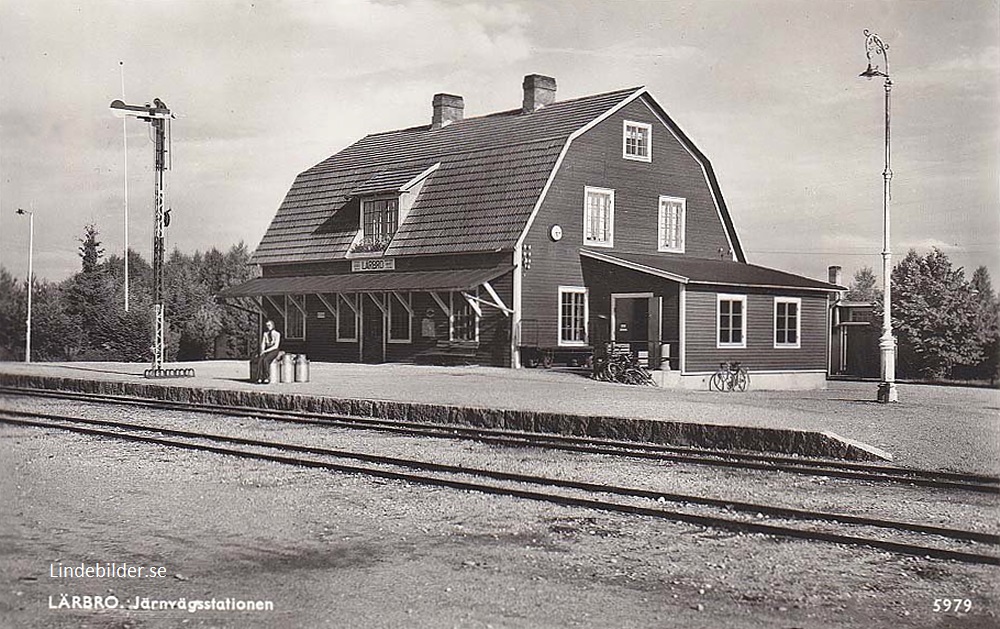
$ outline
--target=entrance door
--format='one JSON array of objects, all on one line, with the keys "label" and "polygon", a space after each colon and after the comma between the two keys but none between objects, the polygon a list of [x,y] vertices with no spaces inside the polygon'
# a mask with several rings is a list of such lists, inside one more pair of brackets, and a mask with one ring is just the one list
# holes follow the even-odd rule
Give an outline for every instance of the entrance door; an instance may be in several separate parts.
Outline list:
[{"label": "entrance door", "polygon": [[[375,303],[370,295],[365,294],[361,296],[362,311],[361,315],[362,323],[362,363],[382,363],[385,359],[385,351],[384,338],[385,334],[384,317],[379,305]],[[381,296],[376,294],[376,298]]]},{"label": "entrance door", "polygon": [[644,294],[615,294],[611,295],[613,324],[612,337],[615,342],[628,342],[634,354],[638,356],[642,363],[658,369],[660,328],[659,299],[650,294]]},{"label": "entrance door", "polygon": [[648,329],[649,325],[648,297],[620,297],[615,300],[615,338],[616,342],[647,343],[649,339]]}]

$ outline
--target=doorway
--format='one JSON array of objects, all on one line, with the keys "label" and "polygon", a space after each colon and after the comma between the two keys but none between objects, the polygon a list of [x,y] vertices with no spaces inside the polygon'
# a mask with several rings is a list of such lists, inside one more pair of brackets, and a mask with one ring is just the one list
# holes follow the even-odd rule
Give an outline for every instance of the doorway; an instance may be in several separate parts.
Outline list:
[{"label": "doorway", "polygon": [[624,293],[611,295],[612,331],[612,341],[620,343],[629,343],[633,354],[645,365],[651,368],[659,368],[661,314],[660,309],[661,299],[650,293]]},{"label": "doorway", "polygon": [[381,304],[374,301],[379,295],[361,294],[361,319],[362,323],[361,340],[361,362],[371,364],[377,364],[385,362],[385,319]]}]

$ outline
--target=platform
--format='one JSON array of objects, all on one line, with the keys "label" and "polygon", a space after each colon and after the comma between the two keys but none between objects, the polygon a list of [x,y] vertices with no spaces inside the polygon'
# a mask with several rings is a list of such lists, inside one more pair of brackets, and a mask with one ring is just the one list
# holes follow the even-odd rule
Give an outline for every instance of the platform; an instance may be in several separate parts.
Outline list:
[{"label": "platform", "polygon": [[176,364],[195,369],[196,377],[152,382],[141,377],[146,364],[100,363],[0,363],[0,384],[19,385],[266,408],[343,413],[400,420],[442,422],[699,446],[872,460],[891,455],[897,464],[997,474],[1000,457],[1000,427],[996,410],[1000,405],[1000,391],[900,384],[900,404],[878,405],[872,383],[830,382],[829,389],[817,391],[749,391],[745,393],[669,390],[596,382],[576,373],[537,369],[514,370],[483,367],[442,367],[394,364],[376,365],[312,363],[310,383],[260,385],[249,382],[246,361],[208,361]]}]

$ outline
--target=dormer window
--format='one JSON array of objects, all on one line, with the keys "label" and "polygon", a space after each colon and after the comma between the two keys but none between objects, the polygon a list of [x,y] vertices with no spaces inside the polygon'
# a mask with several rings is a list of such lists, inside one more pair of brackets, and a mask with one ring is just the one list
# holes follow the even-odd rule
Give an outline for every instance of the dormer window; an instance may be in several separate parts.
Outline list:
[{"label": "dormer window", "polygon": [[362,239],[354,251],[380,251],[384,250],[397,230],[399,221],[399,202],[397,197],[366,199],[362,201]]},{"label": "dormer window", "polygon": [[651,157],[652,126],[646,123],[636,122],[624,120],[623,143],[623,158],[638,161],[651,162]]}]

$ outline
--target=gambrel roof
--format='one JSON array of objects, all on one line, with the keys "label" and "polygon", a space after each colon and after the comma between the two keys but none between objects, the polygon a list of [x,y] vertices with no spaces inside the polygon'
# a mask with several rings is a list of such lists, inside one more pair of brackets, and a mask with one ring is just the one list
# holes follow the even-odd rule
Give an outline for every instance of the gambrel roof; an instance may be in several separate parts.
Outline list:
[{"label": "gambrel roof", "polygon": [[[512,250],[525,229],[545,187],[570,139],[577,133],[647,92],[642,88],[631,88],[553,103],[529,114],[519,109],[460,120],[436,129],[430,125],[369,135],[297,176],[251,260],[257,264],[316,262],[343,258],[359,230],[360,197],[397,190],[436,164],[384,254],[388,256]],[[690,144],[705,170],[738,259],[743,260],[743,254],[708,161]],[[691,143],[665,115],[661,114],[685,142]]]}]

